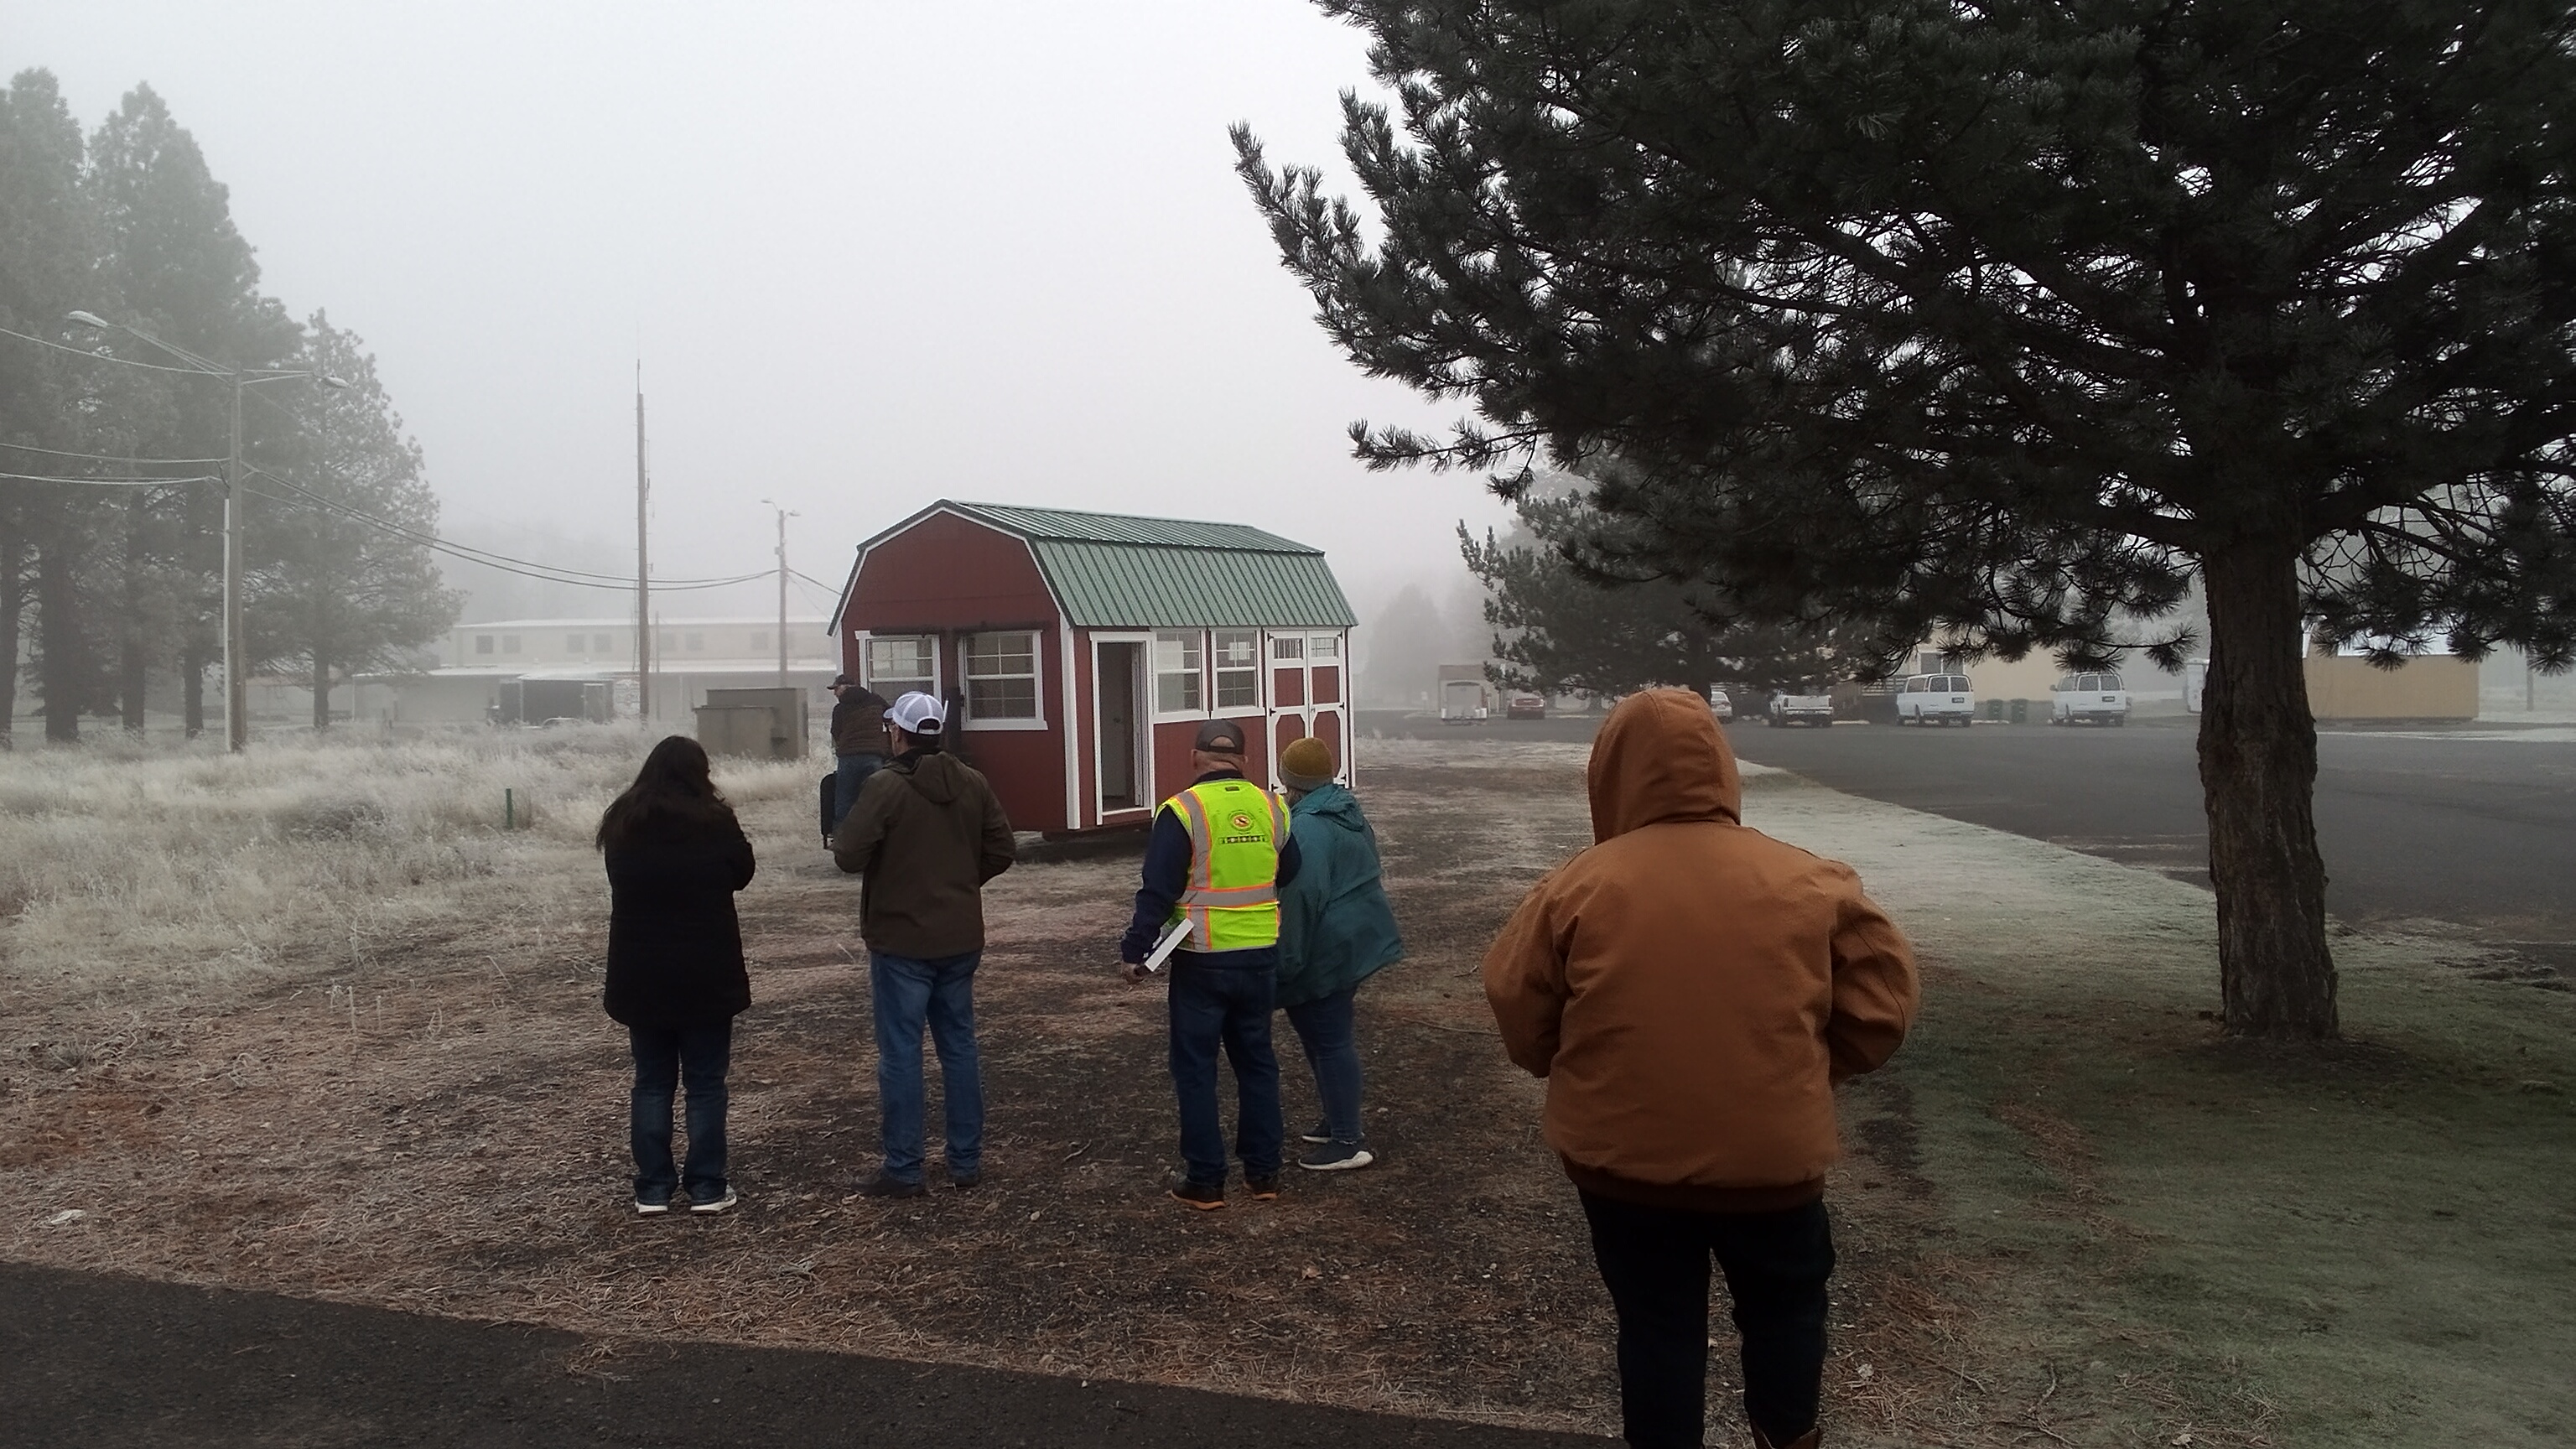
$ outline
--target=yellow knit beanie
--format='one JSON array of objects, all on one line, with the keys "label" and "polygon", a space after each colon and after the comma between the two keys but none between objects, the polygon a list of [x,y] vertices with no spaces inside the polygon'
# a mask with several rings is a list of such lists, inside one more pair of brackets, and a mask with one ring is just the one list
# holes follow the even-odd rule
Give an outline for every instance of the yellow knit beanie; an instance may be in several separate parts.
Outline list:
[{"label": "yellow knit beanie", "polygon": [[1336,766],[1331,752],[1320,739],[1310,736],[1294,741],[1280,753],[1279,766],[1281,781],[1289,788],[1302,791],[1314,789],[1332,781]]}]

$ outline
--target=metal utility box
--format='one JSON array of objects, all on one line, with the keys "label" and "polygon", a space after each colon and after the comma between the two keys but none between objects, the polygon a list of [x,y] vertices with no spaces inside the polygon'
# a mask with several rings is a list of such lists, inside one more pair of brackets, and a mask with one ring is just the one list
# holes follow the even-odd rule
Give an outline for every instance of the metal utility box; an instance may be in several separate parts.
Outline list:
[{"label": "metal utility box", "polygon": [[598,680],[525,678],[500,681],[492,718],[503,724],[543,724],[560,718],[605,723],[613,716],[613,687],[610,681]]},{"label": "metal utility box", "polygon": [[807,753],[809,727],[807,694],[802,688],[786,687],[708,689],[706,703],[696,708],[697,738],[710,754],[779,760],[803,759]]}]

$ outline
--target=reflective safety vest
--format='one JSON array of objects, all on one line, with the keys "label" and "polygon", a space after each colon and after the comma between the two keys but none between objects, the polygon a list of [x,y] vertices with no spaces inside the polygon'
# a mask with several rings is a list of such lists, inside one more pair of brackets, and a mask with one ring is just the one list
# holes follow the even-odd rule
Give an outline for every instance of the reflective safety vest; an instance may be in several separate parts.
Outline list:
[{"label": "reflective safety vest", "polygon": [[1165,802],[1186,827],[1193,848],[1186,886],[1166,924],[1175,924],[1187,916],[1194,929],[1185,950],[1218,952],[1276,946],[1280,935],[1277,884],[1278,855],[1290,836],[1289,811],[1280,799],[1247,780],[1237,778],[1198,782]]}]

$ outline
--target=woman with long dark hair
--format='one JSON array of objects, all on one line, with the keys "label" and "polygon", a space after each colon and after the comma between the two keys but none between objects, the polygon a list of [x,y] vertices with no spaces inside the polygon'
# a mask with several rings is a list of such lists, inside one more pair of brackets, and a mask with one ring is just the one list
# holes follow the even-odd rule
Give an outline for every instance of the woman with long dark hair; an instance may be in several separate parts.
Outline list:
[{"label": "woman with long dark hair", "polygon": [[[750,995],[733,896],[753,879],[754,853],[732,809],[714,786],[705,749],[692,739],[672,735],[652,748],[634,781],[604,812],[597,835],[612,893],[605,995],[606,1013],[629,1030],[635,1069],[630,1122],[635,1211],[646,1216],[668,1213],[682,1190],[690,1213],[720,1213],[738,1201],[726,1173],[725,1120],[733,1018],[749,1006]],[[674,1091],[686,1080],[686,1171],[675,1171],[672,1144]]]}]

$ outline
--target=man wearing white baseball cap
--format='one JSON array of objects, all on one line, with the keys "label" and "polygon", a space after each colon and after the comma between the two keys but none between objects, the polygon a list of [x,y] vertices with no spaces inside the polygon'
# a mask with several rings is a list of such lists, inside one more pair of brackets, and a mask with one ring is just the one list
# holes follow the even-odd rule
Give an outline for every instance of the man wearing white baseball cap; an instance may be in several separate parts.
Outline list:
[{"label": "man wearing white baseball cap", "polygon": [[971,983],[985,941],[980,888],[1009,867],[1015,855],[1012,827],[984,775],[942,750],[943,707],[931,695],[910,691],[886,711],[902,753],[869,777],[831,838],[834,858],[843,871],[862,875],[861,935],[869,946],[884,1160],[880,1171],[860,1187],[870,1197],[916,1197],[924,1194],[924,1093],[922,1039],[926,1024],[940,1058],[946,1123],[946,1170],[953,1186],[969,1189],[980,1181],[983,1105]]}]

